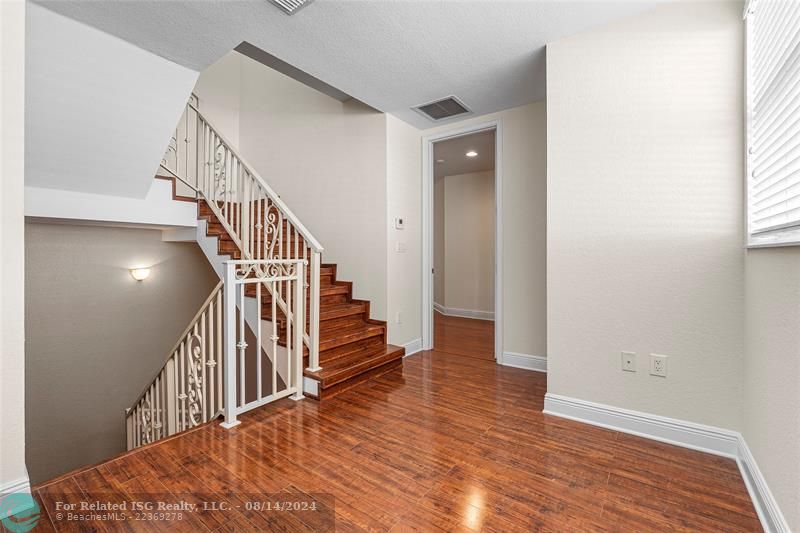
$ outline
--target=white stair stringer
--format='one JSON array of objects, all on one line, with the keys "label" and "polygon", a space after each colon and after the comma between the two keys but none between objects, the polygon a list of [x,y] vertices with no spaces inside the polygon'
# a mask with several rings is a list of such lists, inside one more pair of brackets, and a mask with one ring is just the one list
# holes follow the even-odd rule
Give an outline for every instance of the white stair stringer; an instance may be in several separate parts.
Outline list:
[{"label": "white stair stringer", "polygon": [[[224,262],[232,258],[228,255],[219,255],[218,250],[218,237],[207,236],[207,220],[199,219],[196,230],[196,241],[219,278],[223,280],[224,272]],[[289,383],[289,361],[286,347],[277,345],[277,353],[273,353],[273,346],[270,338],[272,331],[272,321],[261,319],[261,346],[276,369],[278,375],[285,383]],[[252,333],[256,336],[257,326],[258,304],[255,297],[245,296],[245,320]],[[237,298],[237,307],[240,305]]]}]

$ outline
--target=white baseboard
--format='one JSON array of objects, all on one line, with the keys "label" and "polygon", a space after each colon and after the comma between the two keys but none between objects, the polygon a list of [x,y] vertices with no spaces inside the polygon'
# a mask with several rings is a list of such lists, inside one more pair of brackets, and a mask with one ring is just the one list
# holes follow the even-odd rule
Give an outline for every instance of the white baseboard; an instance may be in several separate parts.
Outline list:
[{"label": "white baseboard", "polygon": [[403,345],[405,349],[405,353],[404,357],[406,357],[422,351],[422,339],[418,338]]},{"label": "white baseboard", "polygon": [[761,523],[765,531],[779,533],[790,533],[789,527],[777,504],[742,435],[738,432],[676,419],[606,405],[573,398],[547,393],[545,397],[544,413],[585,423],[699,451],[732,458],[736,460]]},{"label": "white baseboard", "polygon": [[503,352],[500,364],[506,366],[507,366],[540,372],[547,372],[547,357],[511,352]]},{"label": "white baseboard", "polygon": [[0,484],[0,495],[2,495],[21,492],[30,494],[31,490],[30,480],[27,475],[20,478],[6,483]]},{"label": "white baseboard", "polygon": [[319,395],[319,383],[317,380],[304,376],[303,379],[303,388],[304,392],[316,397],[320,396]]},{"label": "white baseboard", "polygon": [[[5,496],[16,493],[31,494],[31,487],[28,475],[26,474],[25,476],[5,483],[0,484],[0,501],[2,501]],[[13,510],[14,515],[15,514],[21,513],[35,507],[36,504],[33,498],[30,498],[30,503],[28,504],[23,500],[22,502],[18,502]]]},{"label": "white baseboard", "polygon": [[737,461],[742,476],[760,520],[765,531],[779,533],[791,533],[790,528],[767,484],[767,483],[743,437],[740,435]]},{"label": "white baseboard", "polygon": [[445,307],[435,302],[434,301],[433,306],[435,311],[447,316],[476,319],[494,321],[494,312],[489,311],[471,310]]},{"label": "white baseboard", "polygon": [[545,396],[545,413],[639,436],[701,451],[733,458],[737,458],[739,434],[733,431],[611,406],[548,393]]}]

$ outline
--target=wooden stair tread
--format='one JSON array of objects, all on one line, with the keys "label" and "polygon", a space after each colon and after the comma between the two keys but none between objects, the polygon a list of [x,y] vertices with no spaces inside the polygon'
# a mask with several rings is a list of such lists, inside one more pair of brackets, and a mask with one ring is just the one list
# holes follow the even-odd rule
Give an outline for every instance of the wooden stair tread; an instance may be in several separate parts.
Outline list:
[{"label": "wooden stair tread", "polygon": [[334,282],[333,284],[324,287],[320,287],[320,296],[323,297],[329,295],[348,294],[350,289],[346,283],[342,282]]},{"label": "wooden stair tread", "polygon": [[353,327],[343,328],[336,330],[320,332],[320,352],[372,337],[383,336],[385,327],[377,325],[365,323]]},{"label": "wooden stair tread", "polygon": [[[370,301],[352,299],[352,282],[337,280],[337,265],[333,263],[320,263],[320,336],[319,341],[321,371],[317,372],[305,371],[305,375],[320,382],[319,398],[332,396],[357,384],[382,374],[402,364],[404,348],[386,344],[386,323],[370,320]],[[206,236],[217,238],[217,254],[240,260],[242,252],[224,226],[204,200],[198,200],[198,219],[206,219]],[[301,256],[306,249],[310,260],[311,252],[297,233],[288,230],[289,220],[283,220],[284,229],[279,241],[284,257],[294,256],[295,247]],[[263,319],[272,320],[272,298],[266,290],[262,290],[261,306]],[[286,324],[282,312],[278,311],[279,344],[284,345]],[[259,200],[251,203],[261,205],[262,211],[271,208],[271,201]],[[255,297],[254,285],[247,285],[245,295]],[[175,179],[167,178],[173,181],[173,196],[175,199]],[[308,349],[304,349],[306,360]],[[310,297],[305,301],[310,305]],[[311,278],[308,270],[307,279]]]},{"label": "wooden stair tread", "polygon": [[320,370],[316,372],[304,371],[304,375],[320,382],[320,386],[324,389],[395,360],[402,358],[405,352],[404,348],[387,344],[371,350],[355,353],[327,364]]},{"label": "wooden stair tread", "polygon": [[365,307],[363,303],[346,302],[348,303],[335,303],[320,306],[320,320],[322,321],[360,314],[364,313]]}]

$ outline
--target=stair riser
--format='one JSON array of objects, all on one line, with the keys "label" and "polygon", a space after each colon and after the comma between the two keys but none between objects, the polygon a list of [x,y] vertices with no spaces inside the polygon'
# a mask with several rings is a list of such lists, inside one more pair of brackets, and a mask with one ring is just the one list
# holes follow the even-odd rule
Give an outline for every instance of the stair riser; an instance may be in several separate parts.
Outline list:
[{"label": "stair riser", "polygon": [[[352,300],[352,283],[337,281],[337,265],[323,263],[320,267],[320,364],[323,368],[322,372],[310,376],[321,381],[321,398],[329,398],[362,382],[390,371],[402,364],[402,349],[386,346],[386,325],[369,319],[369,301]],[[240,259],[242,255],[239,248],[205,202],[198,201],[198,216],[207,220],[207,235],[217,237],[219,253]],[[289,222],[285,220],[277,245],[281,257],[286,258],[305,255],[309,259],[312,253],[305,245],[304,240],[287,227]],[[276,321],[280,344],[286,346],[286,318],[278,308],[275,318],[272,314],[272,297],[263,286],[261,292],[262,319]],[[238,204],[229,203],[227,207],[235,225]],[[256,285],[245,286],[245,295],[256,297]],[[266,200],[251,204],[265,211],[271,205]],[[340,308],[329,308],[333,305],[356,304]],[[308,350],[304,348],[304,356],[307,364]],[[311,272],[307,271],[306,280],[310,281]],[[282,294],[287,298],[287,291],[284,287]],[[326,373],[325,365],[332,365]],[[310,306],[310,296],[305,303]]]},{"label": "stair riser", "polygon": [[346,357],[360,351],[367,351],[378,347],[384,344],[383,340],[378,336],[350,343],[336,348],[320,351],[320,364],[323,365],[331,362],[343,357]]}]

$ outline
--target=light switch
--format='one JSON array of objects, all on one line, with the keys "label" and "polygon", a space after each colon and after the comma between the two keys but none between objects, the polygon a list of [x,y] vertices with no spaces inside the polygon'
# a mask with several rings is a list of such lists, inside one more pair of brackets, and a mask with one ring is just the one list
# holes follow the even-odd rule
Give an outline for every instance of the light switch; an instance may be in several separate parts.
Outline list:
[{"label": "light switch", "polygon": [[399,230],[403,230],[404,228],[404,218],[400,217],[396,217],[394,220],[395,226],[395,228]]}]

